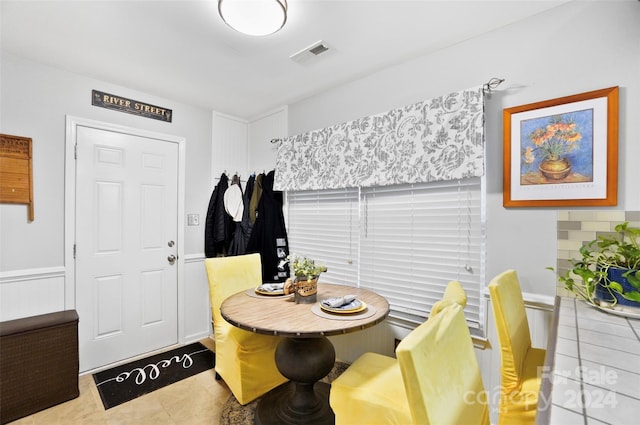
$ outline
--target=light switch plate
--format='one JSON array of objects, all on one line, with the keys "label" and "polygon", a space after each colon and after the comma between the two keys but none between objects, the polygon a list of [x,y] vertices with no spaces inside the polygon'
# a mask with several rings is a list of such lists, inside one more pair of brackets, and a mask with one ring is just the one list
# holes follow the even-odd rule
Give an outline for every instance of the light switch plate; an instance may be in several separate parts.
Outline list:
[{"label": "light switch plate", "polygon": [[190,226],[199,226],[199,214],[187,214],[187,225]]}]

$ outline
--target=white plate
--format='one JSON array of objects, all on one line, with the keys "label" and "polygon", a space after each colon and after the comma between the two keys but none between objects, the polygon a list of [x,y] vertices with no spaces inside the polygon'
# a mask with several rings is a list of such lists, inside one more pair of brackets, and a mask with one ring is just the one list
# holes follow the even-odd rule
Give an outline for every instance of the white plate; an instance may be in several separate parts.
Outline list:
[{"label": "white plate", "polygon": [[262,290],[261,291],[260,286],[255,288],[255,292],[261,295],[268,295],[273,296],[280,295],[284,295],[284,289],[272,291],[268,291]]},{"label": "white plate", "polygon": [[367,307],[365,302],[357,299],[350,303],[339,307],[333,308],[334,307],[325,306],[321,301],[320,305],[321,309],[330,312],[334,313],[347,314],[360,312],[366,309]]}]

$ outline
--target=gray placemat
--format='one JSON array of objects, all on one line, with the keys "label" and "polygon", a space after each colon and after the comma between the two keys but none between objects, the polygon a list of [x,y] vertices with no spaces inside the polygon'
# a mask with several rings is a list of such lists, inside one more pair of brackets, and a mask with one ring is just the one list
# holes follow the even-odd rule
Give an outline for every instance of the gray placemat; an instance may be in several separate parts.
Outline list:
[{"label": "gray placemat", "polygon": [[295,294],[277,295],[263,295],[255,292],[255,288],[251,288],[245,291],[246,295],[256,298],[265,299],[277,299],[290,297],[294,295]]},{"label": "gray placemat", "polygon": [[373,316],[376,312],[376,308],[368,304],[364,311],[356,313],[332,313],[322,310],[319,303],[317,303],[312,306],[311,311],[315,314],[320,317],[329,319],[334,320],[356,320],[366,318]]}]

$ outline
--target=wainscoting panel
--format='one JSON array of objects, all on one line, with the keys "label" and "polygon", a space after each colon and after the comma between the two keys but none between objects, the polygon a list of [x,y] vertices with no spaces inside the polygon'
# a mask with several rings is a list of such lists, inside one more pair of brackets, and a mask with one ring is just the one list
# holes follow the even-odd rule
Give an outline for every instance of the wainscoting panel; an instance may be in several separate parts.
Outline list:
[{"label": "wainscoting panel", "polygon": [[4,272],[0,274],[0,321],[4,321],[65,310],[65,272],[63,266],[54,268],[43,268]]},{"label": "wainscoting panel", "polygon": [[374,352],[388,356],[395,357],[394,351],[395,339],[400,340],[409,333],[409,329],[393,324],[386,320],[384,322],[364,330],[343,335],[333,336],[329,337],[336,351],[336,359],[350,363],[366,352]]},{"label": "wainscoting panel", "polygon": [[[74,306],[65,306],[65,267],[54,267],[4,272],[0,273],[0,322],[74,308]],[[198,254],[185,258],[185,276],[184,291],[181,305],[184,305],[183,320],[184,341],[189,342],[208,337],[211,333],[211,317],[207,279],[204,267],[204,254]],[[71,294],[70,299],[76,298]]]},{"label": "wainscoting panel", "polygon": [[186,342],[195,341],[207,337],[212,333],[211,322],[211,311],[210,307],[208,283],[204,263],[204,254],[185,256],[184,308],[184,338]]}]

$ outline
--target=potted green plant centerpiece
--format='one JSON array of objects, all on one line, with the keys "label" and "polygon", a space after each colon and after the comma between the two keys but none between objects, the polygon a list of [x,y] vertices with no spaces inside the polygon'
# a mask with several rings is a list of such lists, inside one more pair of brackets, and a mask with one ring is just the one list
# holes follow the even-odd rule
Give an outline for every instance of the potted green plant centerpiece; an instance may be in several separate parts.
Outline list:
[{"label": "potted green plant centerpiece", "polygon": [[294,278],[294,282],[288,281],[285,285],[285,293],[295,292],[295,301],[298,303],[312,303],[316,302],[317,286],[317,282],[320,274],[327,271],[327,267],[320,263],[316,263],[315,260],[303,256],[289,255],[288,259]]},{"label": "potted green plant centerpiece", "polygon": [[566,288],[590,304],[600,307],[624,311],[630,306],[634,314],[640,314],[640,228],[630,227],[628,222],[614,226],[616,233],[601,235],[580,248],[580,258],[571,260],[572,268],[559,278]]}]

